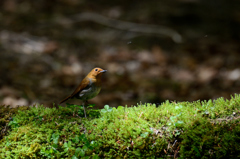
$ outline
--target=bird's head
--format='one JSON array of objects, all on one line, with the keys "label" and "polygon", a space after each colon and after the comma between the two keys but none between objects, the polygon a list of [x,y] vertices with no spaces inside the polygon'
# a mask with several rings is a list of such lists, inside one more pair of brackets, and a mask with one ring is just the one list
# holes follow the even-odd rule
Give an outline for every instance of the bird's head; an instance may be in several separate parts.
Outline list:
[{"label": "bird's head", "polygon": [[98,77],[102,77],[100,76],[108,70],[104,70],[100,68],[97,67],[93,69],[92,70],[89,74],[89,76]]}]

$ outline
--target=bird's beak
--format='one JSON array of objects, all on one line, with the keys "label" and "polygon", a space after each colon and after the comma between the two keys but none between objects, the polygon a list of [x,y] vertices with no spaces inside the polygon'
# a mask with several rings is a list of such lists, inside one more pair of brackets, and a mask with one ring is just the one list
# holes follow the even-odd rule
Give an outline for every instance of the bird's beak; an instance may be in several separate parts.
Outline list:
[{"label": "bird's beak", "polygon": [[106,70],[103,70],[99,72],[104,73],[108,71]]}]

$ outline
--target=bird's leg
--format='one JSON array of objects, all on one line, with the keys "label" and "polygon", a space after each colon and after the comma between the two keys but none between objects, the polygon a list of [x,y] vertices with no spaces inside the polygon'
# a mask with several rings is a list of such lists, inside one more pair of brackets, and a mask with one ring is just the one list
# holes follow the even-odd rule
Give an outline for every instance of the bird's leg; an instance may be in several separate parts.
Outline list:
[{"label": "bird's leg", "polygon": [[83,104],[84,114],[86,119],[86,113],[84,105],[85,105],[86,101],[84,101]]}]

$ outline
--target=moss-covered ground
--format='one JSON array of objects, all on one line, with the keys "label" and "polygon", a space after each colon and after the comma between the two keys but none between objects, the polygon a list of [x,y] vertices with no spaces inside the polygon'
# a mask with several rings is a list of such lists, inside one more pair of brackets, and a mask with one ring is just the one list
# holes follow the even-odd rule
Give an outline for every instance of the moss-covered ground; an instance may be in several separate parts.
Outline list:
[{"label": "moss-covered ground", "polygon": [[236,95],[229,100],[224,100],[222,97],[216,100],[187,102],[171,102],[167,101],[161,105],[149,104],[137,104],[136,106],[128,107],[119,106],[118,108],[112,108],[107,105],[103,109],[99,110],[88,109],[88,118],[83,118],[82,106],[72,105],[66,107],[52,108],[46,108],[42,106],[26,107],[11,109],[0,105],[0,127],[1,134],[0,143],[0,158],[71,158],[71,159],[84,158],[166,158],[240,158],[240,126],[239,122],[240,118],[240,96]]}]

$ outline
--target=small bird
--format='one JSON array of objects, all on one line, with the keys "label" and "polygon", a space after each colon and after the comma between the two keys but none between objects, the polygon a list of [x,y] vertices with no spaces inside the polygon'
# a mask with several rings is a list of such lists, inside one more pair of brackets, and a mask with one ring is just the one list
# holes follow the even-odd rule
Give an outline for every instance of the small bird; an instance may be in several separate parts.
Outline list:
[{"label": "small bird", "polygon": [[98,95],[101,89],[101,78],[102,74],[106,72],[108,70],[104,70],[100,68],[93,68],[90,73],[84,78],[78,86],[73,93],[64,99],[58,104],[60,104],[70,99],[76,98],[82,100],[83,102],[84,114],[86,118],[86,113],[84,105],[86,104],[87,100],[88,100],[95,97],[97,95]]}]

